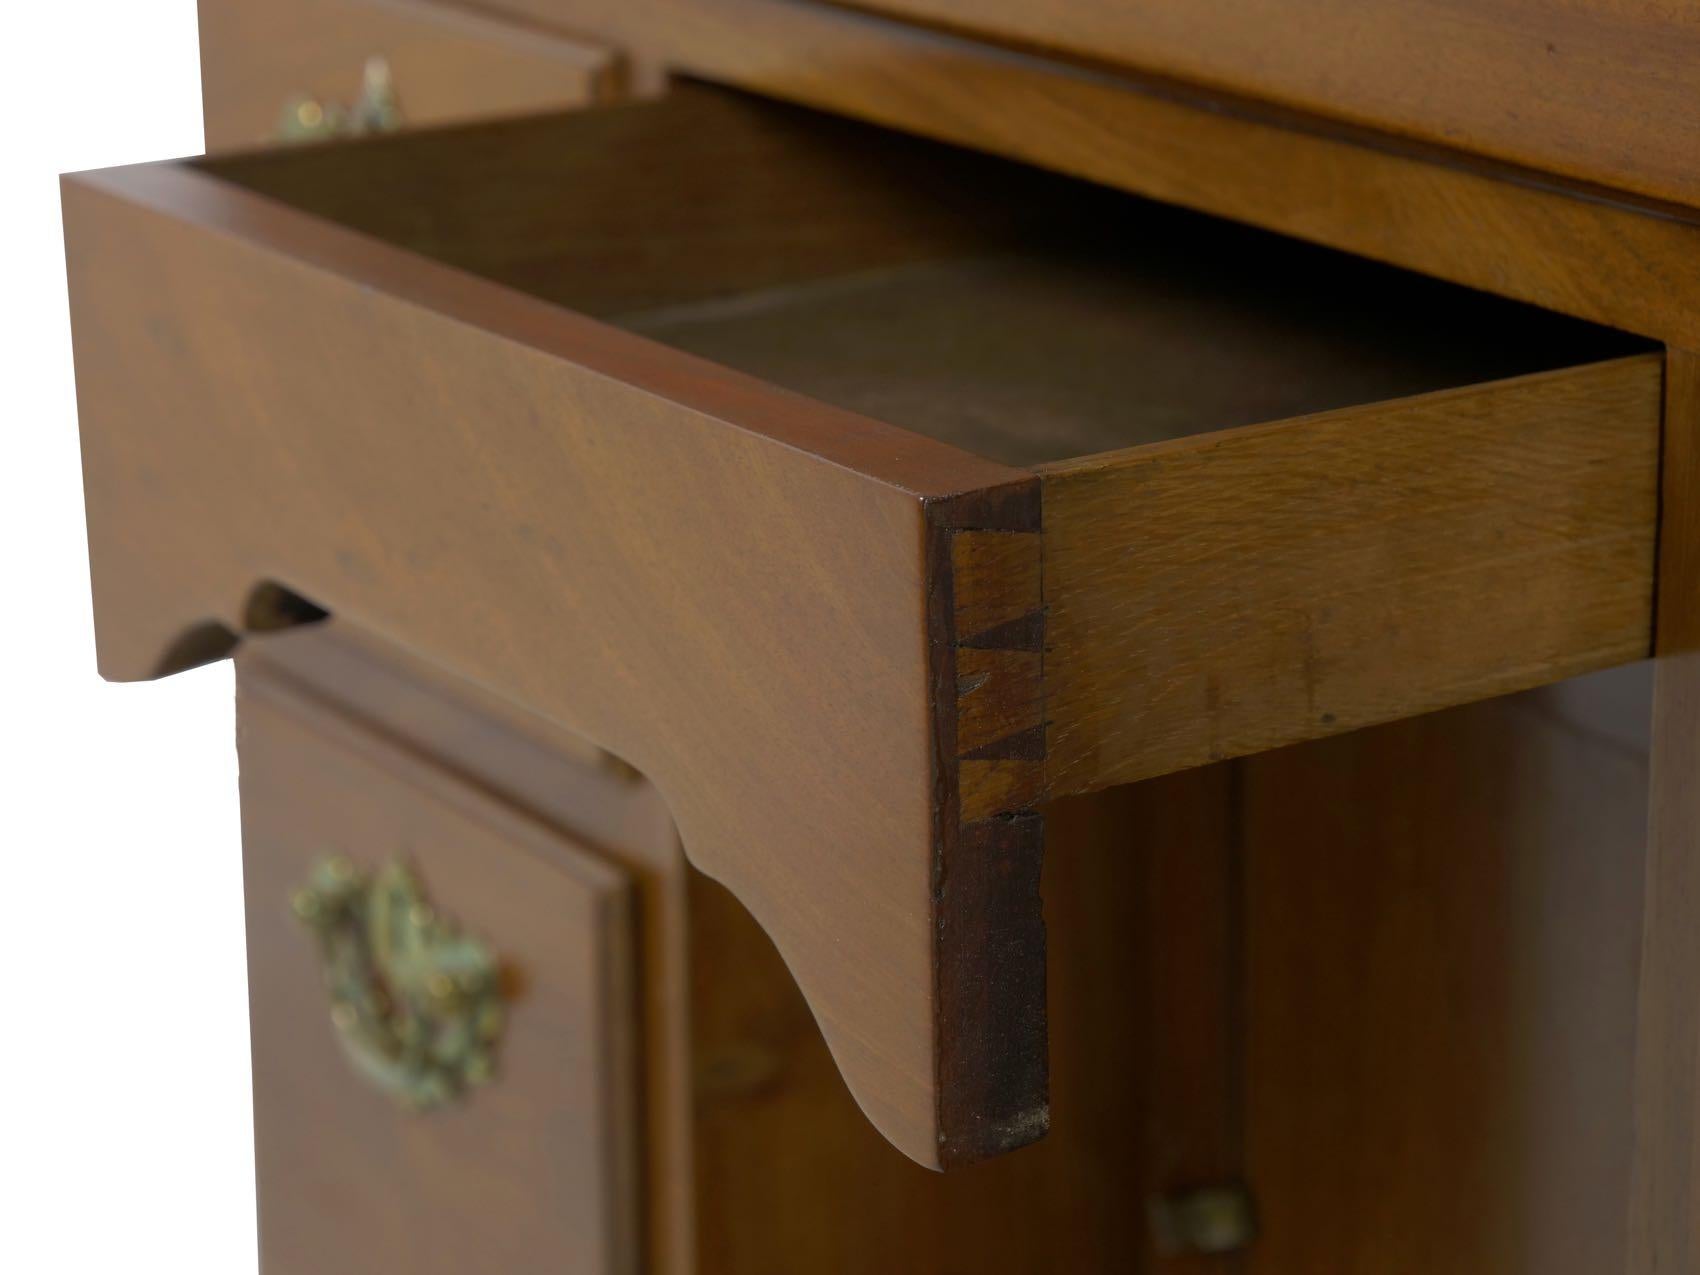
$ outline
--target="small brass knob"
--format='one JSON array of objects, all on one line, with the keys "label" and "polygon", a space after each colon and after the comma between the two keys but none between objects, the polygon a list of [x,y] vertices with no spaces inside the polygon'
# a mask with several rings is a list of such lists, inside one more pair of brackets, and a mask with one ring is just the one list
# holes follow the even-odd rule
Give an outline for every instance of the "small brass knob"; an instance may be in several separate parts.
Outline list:
[{"label": "small brass knob", "polygon": [[323,966],[333,1026],[356,1071],[409,1108],[426,1109],[442,1105],[491,1080],[505,1016],[498,961],[486,944],[465,936],[436,914],[411,870],[395,861],[368,875],[338,855],[318,862],[307,885],[290,900],[295,917],[316,939]]},{"label": "small brass knob", "polygon": [[1256,1234],[1255,1211],[1250,1193],[1242,1185],[1228,1184],[1202,1187],[1156,1196],[1150,1201],[1149,1214],[1155,1248],[1164,1256],[1223,1254],[1243,1249],[1250,1245]]},{"label": "small brass knob", "polygon": [[387,59],[380,56],[368,59],[363,68],[361,89],[354,102],[347,106],[308,95],[297,96],[286,103],[280,115],[276,133],[279,140],[294,142],[316,141],[393,132],[402,127],[403,119],[390,65]]}]

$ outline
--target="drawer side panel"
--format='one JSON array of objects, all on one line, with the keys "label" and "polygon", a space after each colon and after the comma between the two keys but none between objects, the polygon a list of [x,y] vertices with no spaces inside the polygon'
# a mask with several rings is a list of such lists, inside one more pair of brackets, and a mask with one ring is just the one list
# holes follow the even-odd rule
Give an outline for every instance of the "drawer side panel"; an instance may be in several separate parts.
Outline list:
[{"label": "drawer side panel", "polygon": [[1652,354],[1123,452],[1046,470],[1043,482],[1047,658],[1047,789],[1054,795],[1086,791],[1505,693],[1646,657],[1650,651],[1663,357]]}]

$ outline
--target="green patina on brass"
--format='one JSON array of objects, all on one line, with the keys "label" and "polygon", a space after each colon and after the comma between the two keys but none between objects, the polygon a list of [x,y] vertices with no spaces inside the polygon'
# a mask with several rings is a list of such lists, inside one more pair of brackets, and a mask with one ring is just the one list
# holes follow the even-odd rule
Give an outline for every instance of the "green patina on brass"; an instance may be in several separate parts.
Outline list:
[{"label": "green patina on brass", "polygon": [[486,944],[462,934],[435,914],[411,870],[395,861],[368,875],[340,856],[315,864],[309,884],[291,900],[295,915],[317,939],[331,1001],[331,1017],[340,1039],[358,1071],[410,1108],[426,1109],[442,1105],[491,1078],[504,1019],[498,962]]}]

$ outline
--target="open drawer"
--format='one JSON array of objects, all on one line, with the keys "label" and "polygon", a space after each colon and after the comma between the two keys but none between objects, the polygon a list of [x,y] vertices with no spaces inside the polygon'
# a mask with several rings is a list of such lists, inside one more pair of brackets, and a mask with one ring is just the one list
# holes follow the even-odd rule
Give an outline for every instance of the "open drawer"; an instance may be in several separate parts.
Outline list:
[{"label": "open drawer", "polygon": [[680,88],[666,100],[592,113],[71,177],[65,198],[100,659],[109,677],[150,677],[223,653],[243,630],[329,609],[568,726],[643,769],[668,797],[692,859],[741,897],[785,954],[858,1101],[889,1139],[921,1163],[944,1167],[1030,1142],[1046,1128],[1043,931],[1036,892],[1043,800],[1534,685],[1643,656],[1649,648],[1662,356],[1631,337],[1004,162],[708,88]]}]

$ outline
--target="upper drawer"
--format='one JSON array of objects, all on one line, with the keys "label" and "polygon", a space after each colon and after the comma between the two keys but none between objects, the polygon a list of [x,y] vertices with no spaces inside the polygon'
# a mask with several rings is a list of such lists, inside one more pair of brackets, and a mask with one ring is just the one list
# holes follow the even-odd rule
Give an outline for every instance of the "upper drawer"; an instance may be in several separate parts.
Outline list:
[{"label": "upper drawer", "polygon": [[430,0],[219,0],[198,8],[208,149],[248,146],[275,139],[291,140],[334,130],[336,113],[344,114],[343,126],[385,130],[568,108],[611,98],[619,84],[619,59],[607,50]]},{"label": "upper drawer", "polygon": [[925,1164],[951,1164],[1029,1141],[1045,1130],[1043,931],[1038,908],[1039,804],[1046,799],[1535,684],[1646,654],[1651,610],[1661,357],[1610,331],[988,158],[704,88],[597,113],[70,178],[65,194],[99,646],[109,676],[149,677],[218,652],[245,626],[255,584],[270,580],[572,728],[642,768],[669,800],[689,854],[743,898],[786,955],[862,1105],[897,1145]]},{"label": "upper drawer", "polygon": [[[1399,0],[1367,5],[1355,0],[1215,0],[1094,0],[1041,4],[1012,0],[855,0],[856,6],[1182,80],[1634,192],[1700,206],[1700,111],[1693,69],[1700,56],[1700,27],[1680,7],[1651,0]],[[558,0],[509,0],[509,8],[559,8]]]}]

